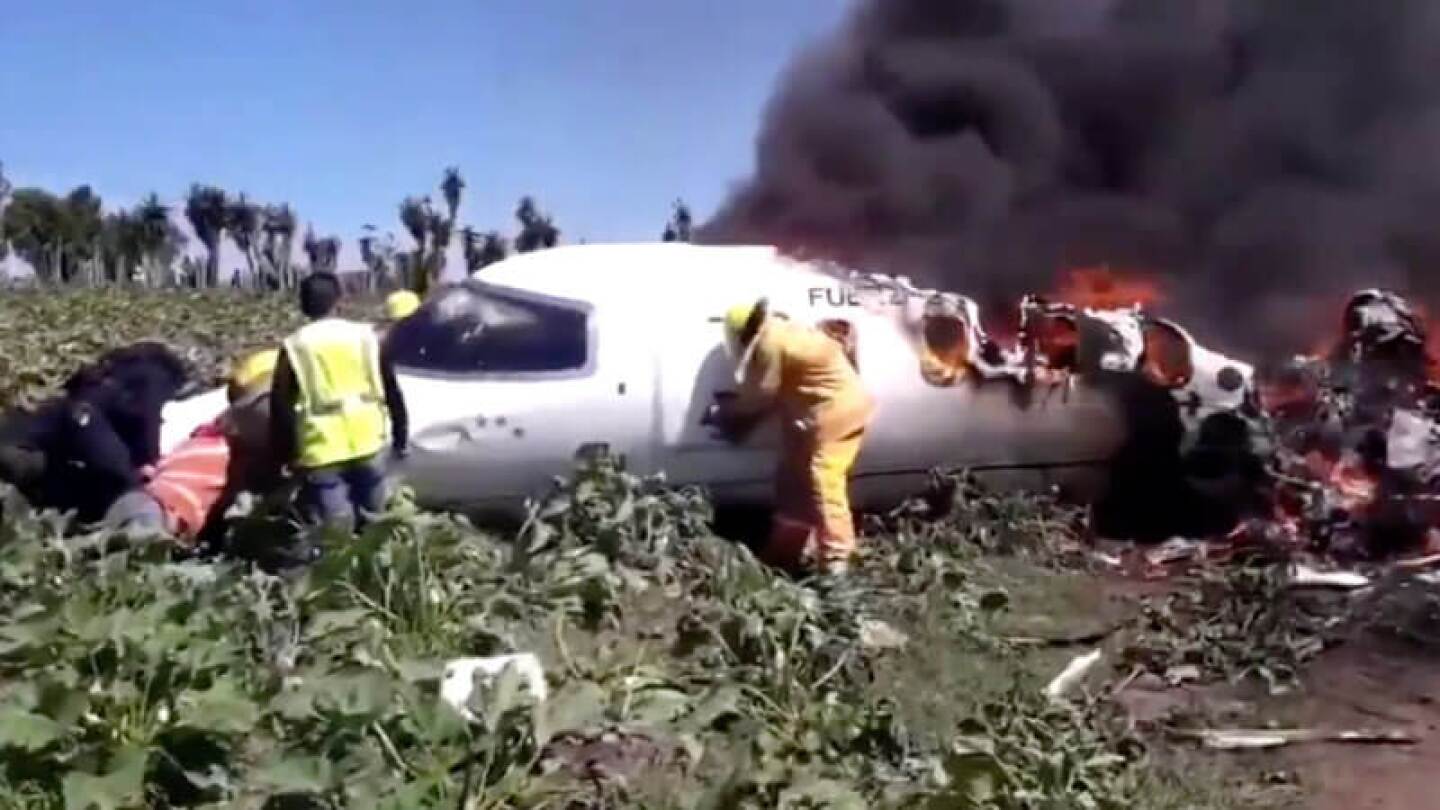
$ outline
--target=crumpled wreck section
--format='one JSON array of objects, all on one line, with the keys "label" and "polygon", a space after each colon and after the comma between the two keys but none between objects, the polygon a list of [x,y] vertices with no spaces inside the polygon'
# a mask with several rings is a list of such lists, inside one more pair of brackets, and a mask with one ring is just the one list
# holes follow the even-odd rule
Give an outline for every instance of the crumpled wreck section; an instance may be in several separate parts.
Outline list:
[{"label": "crumpled wreck section", "polygon": [[1261,389],[1275,439],[1275,511],[1265,522],[1244,527],[1298,548],[1342,558],[1365,559],[1440,549],[1440,392],[1427,348],[1430,338],[1427,325],[1407,300],[1389,291],[1366,290],[1354,295],[1343,310],[1341,337],[1328,353],[1296,358],[1268,375]]},{"label": "crumpled wreck section", "polygon": [[1433,358],[1433,338],[1422,311],[1394,291],[1368,288],[1352,294],[1330,319],[1330,335],[1316,351],[1259,368],[1201,345],[1185,328],[1137,303],[1121,306],[1117,298],[1088,298],[1069,285],[1056,294],[1025,296],[1014,329],[999,339],[979,328],[973,300],[932,301],[919,311],[920,371],[929,384],[945,386],[1008,377],[1028,396],[1044,396],[1081,378],[1111,390],[1123,412],[1128,437],[1110,464],[1110,484],[1092,511],[1092,528],[1099,536],[1154,544],[1179,536],[1207,541],[1220,551],[1258,544],[1283,553],[1355,562],[1440,551],[1440,376]]}]

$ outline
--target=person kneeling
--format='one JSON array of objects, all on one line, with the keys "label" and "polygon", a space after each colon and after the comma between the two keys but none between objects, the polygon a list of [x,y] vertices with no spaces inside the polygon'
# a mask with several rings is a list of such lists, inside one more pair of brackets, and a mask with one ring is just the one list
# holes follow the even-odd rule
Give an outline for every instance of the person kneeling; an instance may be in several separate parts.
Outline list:
[{"label": "person kneeling", "polygon": [[278,354],[273,350],[254,354],[237,365],[228,388],[229,407],[219,418],[201,427],[147,471],[145,484],[120,496],[105,514],[104,527],[131,534],[157,534],[169,536],[186,548],[194,548],[207,530],[217,525],[241,491],[265,489],[275,466],[268,453],[269,389]]}]

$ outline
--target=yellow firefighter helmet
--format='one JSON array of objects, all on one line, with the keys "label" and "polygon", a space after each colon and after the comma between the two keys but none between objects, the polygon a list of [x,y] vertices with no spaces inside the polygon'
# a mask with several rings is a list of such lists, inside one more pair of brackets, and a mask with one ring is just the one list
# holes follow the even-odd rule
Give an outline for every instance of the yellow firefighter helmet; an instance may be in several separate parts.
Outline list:
[{"label": "yellow firefighter helmet", "polygon": [[744,349],[748,339],[752,338],[768,313],[768,301],[762,298],[751,302],[733,306],[727,310],[724,320],[726,343],[736,355]]},{"label": "yellow firefighter helmet", "polygon": [[278,360],[278,349],[268,349],[249,354],[236,362],[230,376],[228,390],[229,399],[233,402],[267,387],[272,379]]},{"label": "yellow firefighter helmet", "polygon": [[402,290],[391,293],[385,300],[385,316],[387,320],[394,321],[402,320],[415,312],[419,307],[421,303],[419,296],[414,292],[407,290]]}]

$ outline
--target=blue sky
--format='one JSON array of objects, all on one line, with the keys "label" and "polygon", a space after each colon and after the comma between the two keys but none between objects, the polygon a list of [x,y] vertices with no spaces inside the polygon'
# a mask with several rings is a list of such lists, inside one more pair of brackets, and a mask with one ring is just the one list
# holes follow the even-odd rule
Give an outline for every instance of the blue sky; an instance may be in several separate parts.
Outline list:
[{"label": "blue sky", "polygon": [[770,89],[796,49],[822,36],[843,18],[849,0],[248,0],[232,4],[181,0],[5,2],[0,18],[0,158],[12,182],[60,190],[90,182],[109,204],[128,205],[153,190],[173,200],[193,181],[209,182],[263,201],[290,201],[303,220],[352,242],[366,222],[401,234],[395,207],[407,194],[432,193],[444,166],[459,165],[469,184],[461,220],[482,228],[509,227],[515,200],[531,192],[553,213],[567,240],[613,241],[656,238],[675,196],[684,196],[703,217],[751,167],[754,135]]}]

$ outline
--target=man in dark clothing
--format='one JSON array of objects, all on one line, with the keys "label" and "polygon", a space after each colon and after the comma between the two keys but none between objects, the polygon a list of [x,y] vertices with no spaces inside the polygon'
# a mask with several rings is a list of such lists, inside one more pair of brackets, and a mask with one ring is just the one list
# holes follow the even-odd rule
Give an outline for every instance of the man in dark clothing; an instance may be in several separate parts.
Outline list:
[{"label": "man in dark clothing", "polygon": [[0,477],[15,485],[35,506],[74,512],[81,523],[96,522],[119,496],[141,483],[141,468],[158,459],[161,413],[164,403],[179,391],[185,380],[184,365],[161,344],[148,343],[117,349],[73,374],[65,383],[63,396],[45,403],[33,413],[17,413],[7,420],[4,436],[0,436]]},{"label": "man in dark clothing", "polygon": [[178,395],[187,379],[183,364],[168,348],[158,343],[144,342],[114,350],[101,358],[98,364],[100,372],[110,386],[104,406],[117,431],[130,450],[137,468],[152,465],[159,457],[163,405]]},{"label": "man in dark clothing", "polygon": [[370,326],[346,321],[333,315],[342,293],[337,277],[327,272],[309,275],[300,286],[300,307],[310,322],[285,340],[277,363],[271,395],[271,441],[278,457],[301,477],[301,509],[312,524],[363,526],[367,518],[384,510],[385,439],[394,457],[403,458],[407,449],[408,417],[390,354],[379,342]]},{"label": "man in dark clothing", "polygon": [[139,482],[139,471],[130,448],[118,433],[107,409],[113,391],[96,367],[83,368],[66,382],[64,396],[47,403],[27,418],[7,443],[7,455],[23,461],[14,472],[16,485],[36,506],[74,512],[82,523],[97,521],[114,500]]}]

